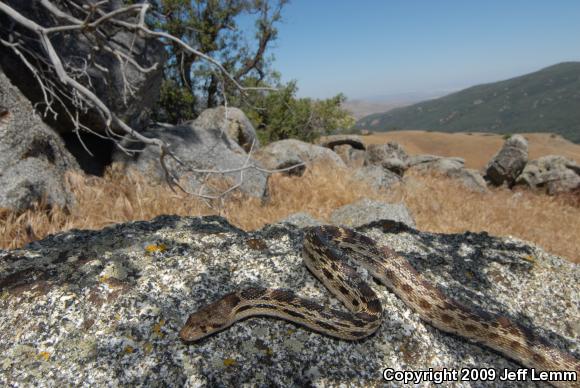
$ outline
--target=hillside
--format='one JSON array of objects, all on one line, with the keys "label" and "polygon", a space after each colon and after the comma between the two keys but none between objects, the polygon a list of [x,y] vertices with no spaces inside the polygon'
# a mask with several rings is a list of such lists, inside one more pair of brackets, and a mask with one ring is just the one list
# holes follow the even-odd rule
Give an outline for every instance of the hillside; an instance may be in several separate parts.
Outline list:
[{"label": "hillside", "polygon": [[370,115],[358,121],[355,128],[376,131],[388,131],[398,129],[409,129],[432,130],[447,132],[490,132],[494,133],[549,132],[556,133],[576,143],[580,143],[580,62],[565,62],[545,68],[539,71],[499,82],[474,86],[443,97],[392,110],[388,112]]},{"label": "hillside", "polygon": [[357,120],[372,114],[378,113],[382,113],[387,112],[395,108],[409,105],[408,103],[400,102],[401,103],[393,102],[376,102],[365,100],[360,99],[356,100],[347,100],[342,104],[342,108],[348,111]]}]

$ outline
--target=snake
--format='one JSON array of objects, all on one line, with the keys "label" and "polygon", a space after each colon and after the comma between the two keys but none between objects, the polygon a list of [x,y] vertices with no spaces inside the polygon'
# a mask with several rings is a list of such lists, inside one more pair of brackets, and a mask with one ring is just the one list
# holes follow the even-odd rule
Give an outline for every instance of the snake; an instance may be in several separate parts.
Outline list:
[{"label": "snake", "polygon": [[494,350],[526,367],[542,371],[571,371],[580,374],[580,361],[572,355],[549,344],[529,328],[506,317],[467,307],[448,297],[416,270],[404,257],[388,247],[378,245],[373,239],[345,227],[327,225],[305,228],[303,247],[303,261],[312,274],[321,281],[330,292],[348,308],[348,312],[328,307],[299,296],[290,290],[250,287],[231,293],[191,314],[178,334],[184,343],[193,343],[229,327],[236,322],[252,316],[269,316],[293,322],[323,334],[344,340],[360,340],[373,334],[382,323],[382,306],[377,295],[350,263],[357,262],[396,295],[424,321],[441,331],[459,336]]}]

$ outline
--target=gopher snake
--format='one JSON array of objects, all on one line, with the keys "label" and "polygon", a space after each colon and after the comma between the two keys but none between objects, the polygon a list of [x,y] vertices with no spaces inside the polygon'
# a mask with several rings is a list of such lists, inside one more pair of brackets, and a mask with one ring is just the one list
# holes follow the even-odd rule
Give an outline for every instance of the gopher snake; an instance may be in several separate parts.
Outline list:
[{"label": "gopher snake", "polygon": [[410,265],[407,260],[388,248],[378,246],[374,240],[345,228],[330,226],[308,228],[304,238],[303,251],[305,265],[352,313],[328,308],[298,296],[291,291],[261,288],[249,288],[230,294],[190,315],[179,334],[184,342],[193,342],[228,327],[237,321],[251,316],[262,315],[277,317],[298,323],[330,336],[348,340],[357,340],[371,335],[381,325],[382,307],[377,295],[362,279],[355,269],[347,263],[344,254],[348,254],[367,269],[427,322],[442,331],[455,334],[486,346],[528,367],[546,371],[574,371],[580,375],[580,362],[572,356],[546,343],[532,334],[531,330],[515,323],[505,317],[497,316],[467,308],[447,297],[431,284]]}]

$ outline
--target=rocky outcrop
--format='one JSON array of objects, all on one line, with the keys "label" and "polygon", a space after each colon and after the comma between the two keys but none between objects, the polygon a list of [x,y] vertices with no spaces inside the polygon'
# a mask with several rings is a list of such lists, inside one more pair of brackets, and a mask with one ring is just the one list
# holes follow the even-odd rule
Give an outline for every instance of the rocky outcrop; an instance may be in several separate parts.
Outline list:
[{"label": "rocky outcrop", "polygon": [[365,161],[365,165],[369,166],[371,165],[380,166],[402,176],[409,166],[408,164],[409,156],[400,145],[394,142],[390,142],[386,144],[373,144],[368,146],[367,149]]},{"label": "rocky outcrop", "polygon": [[580,187],[580,165],[569,159],[562,156],[550,155],[529,162],[516,180],[516,184],[520,185],[524,185],[533,189],[544,190],[549,194],[553,194],[571,191]]},{"label": "rocky outcrop", "polygon": [[74,169],[78,171],[79,167],[74,158],[66,149],[60,137],[44,124],[29,102],[0,70],[0,207],[9,209],[19,212],[33,207],[36,203],[41,202],[49,206],[70,207],[74,202],[74,198],[65,185],[65,171]]},{"label": "rocky outcrop", "polygon": [[243,111],[237,108],[227,108],[227,124],[225,115],[226,111],[224,106],[220,107],[204,110],[196,120],[198,126],[209,129],[216,128],[222,128],[231,141],[235,142],[243,148],[247,153],[252,149],[257,150],[260,146],[255,129]]},{"label": "rocky outcrop", "polygon": [[[75,65],[79,68],[84,68],[97,95],[115,114],[138,131],[147,125],[151,108],[158,98],[163,74],[163,63],[165,59],[165,51],[162,43],[154,39],[145,39],[132,32],[120,28],[107,31],[107,36],[95,36],[94,32],[87,29],[80,33],[51,34],[51,40],[63,63]],[[43,96],[36,80],[17,56],[7,47],[0,45],[0,65],[16,86],[34,103],[43,102]],[[5,0],[4,2],[28,18],[45,27],[53,27],[62,23],[36,1]],[[120,62],[115,55],[103,49],[94,49],[100,39],[105,39],[113,48],[132,53],[135,60],[147,72],[139,71],[129,60]],[[105,125],[104,118],[94,110],[81,113],[81,121],[94,131],[104,131]],[[64,111],[56,103],[53,107],[59,111],[57,121],[49,123],[60,133],[71,132],[73,127]],[[38,52],[43,52],[39,46],[34,46],[35,38],[26,39],[32,46],[27,48]],[[13,28],[26,37],[31,33],[16,24]],[[11,23],[2,18],[0,25],[8,25]],[[4,34],[1,30],[0,37],[9,40]],[[111,2],[110,9],[119,7]],[[69,111],[75,111],[72,105],[67,107]]]},{"label": "rocky outcrop", "polygon": [[[218,189],[212,189],[209,179],[225,177],[230,180],[231,185],[240,184],[240,190],[254,197],[264,197],[267,193],[268,174],[253,168],[243,170],[243,175],[240,169],[248,163],[260,167],[260,163],[248,157],[242,147],[229,138],[217,121],[212,121],[203,115],[188,124],[177,126],[162,124],[149,128],[142,133],[146,136],[159,138],[169,144],[171,152],[184,164],[175,162],[172,158],[167,158],[167,164],[171,173],[185,180],[188,191],[199,193],[201,188],[203,194],[215,195],[222,192]],[[164,181],[165,175],[159,161],[159,152],[158,147],[148,145],[132,159],[119,151],[115,156],[115,160],[124,162],[127,168],[134,167],[155,181]],[[213,174],[191,171],[191,168],[204,170],[219,171],[234,170],[221,174]]]},{"label": "rocky outcrop", "polygon": [[402,223],[411,227],[415,227],[415,222],[408,208],[403,203],[395,204],[385,203],[365,198],[357,202],[347,205],[337,209],[331,214],[330,219],[331,223],[337,225],[342,225],[350,227],[356,227],[379,220],[388,220]]},{"label": "rocky outcrop", "polygon": [[293,139],[287,139],[271,143],[254,153],[254,158],[271,170],[285,168],[300,164],[305,164],[289,172],[296,175],[302,175],[308,165],[319,162],[326,163],[330,163],[336,167],[342,168],[346,167],[344,163],[338,155],[329,149],[324,147],[319,146]]},{"label": "rocky outcrop", "polygon": [[[427,370],[437,364],[450,369],[485,368],[516,370],[520,365],[458,336],[445,334],[425,323],[394,294],[365,275],[383,305],[385,319],[375,335],[356,342],[337,340],[281,320],[266,318],[250,318],[195,344],[185,345],[176,335],[190,313],[230,292],[249,285],[291,289],[304,296],[327,304],[334,300],[301,263],[302,230],[286,225],[274,225],[252,233],[243,232],[217,217],[185,218],[163,216],[149,222],[133,222],[95,231],[71,231],[51,236],[22,250],[0,251],[0,386],[75,386],[84,381],[93,386],[318,386],[327,385],[370,386],[380,382],[384,368],[399,370]],[[445,234],[423,233],[393,222],[378,222],[358,229],[364,234],[406,256],[413,266],[447,295],[468,306],[502,315],[533,327],[557,347],[573,349],[578,346],[579,332],[577,328],[579,267],[517,239],[492,237],[485,233]],[[514,387],[535,386],[533,381],[513,382]],[[489,383],[498,387],[505,383]]]},{"label": "rocky outcrop", "polygon": [[505,184],[509,187],[513,186],[517,178],[523,170],[528,160],[528,144],[526,139],[520,135],[513,135],[505,142],[502,148],[490,161],[486,167],[484,178],[492,184],[498,186]]}]

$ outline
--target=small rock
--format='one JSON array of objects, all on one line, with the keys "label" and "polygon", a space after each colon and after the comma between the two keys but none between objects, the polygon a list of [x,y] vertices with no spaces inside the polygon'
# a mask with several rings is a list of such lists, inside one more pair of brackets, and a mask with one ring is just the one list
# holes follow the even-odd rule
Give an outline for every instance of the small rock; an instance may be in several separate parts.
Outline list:
[{"label": "small rock", "polygon": [[411,227],[415,228],[415,222],[410,212],[404,204],[390,204],[376,201],[365,198],[355,203],[347,205],[335,210],[331,215],[330,219],[333,224],[338,225],[342,225],[350,227],[356,227],[380,220],[389,220],[401,222]]},{"label": "small rock", "polygon": [[[330,149],[293,139],[287,139],[274,142],[262,148],[254,153],[254,158],[263,164],[266,168],[274,170],[288,167],[294,165],[298,162],[303,163],[307,165],[318,162],[331,163],[338,167],[347,167],[338,155]],[[299,171],[305,171],[302,166]]]},{"label": "small rock", "polygon": [[204,110],[196,120],[196,123],[201,127],[209,129],[219,128],[223,128],[226,134],[230,140],[239,144],[247,153],[251,150],[253,144],[253,149],[257,150],[260,146],[255,129],[243,111],[237,108],[231,107],[227,109],[228,120],[226,124],[225,119],[225,115],[226,111],[225,107],[221,106],[220,107],[212,108]]},{"label": "small rock", "polygon": [[365,151],[358,149],[354,148],[347,144],[342,145],[334,146],[334,151],[339,155],[345,164],[349,167],[354,168],[358,168],[364,166],[365,155]]},{"label": "small rock", "polygon": [[312,226],[316,226],[323,225],[323,222],[316,219],[309,214],[304,212],[298,212],[300,213],[295,213],[289,216],[278,222],[279,223],[285,223],[293,225],[302,228]]},{"label": "small rock", "polygon": [[401,182],[401,177],[397,174],[391,171],[380,166],[364,166],[355,170],[354,176],[356,179],[363,180],[370,184],[373,189],[378,190],[382,190],[387,189],[400,182]]},{"label": "small rock", "polygon": [[479,171],[472,169],[461,168],[461,169],[450,170],[446,175],[452,178],[456,179],[465,187],[471,190],[484,193],[489,192],[486,182]]},{"label": "small rock", "polygon": [[386,144],[373,144],[368,146],[365,161],[365,165],[375,165],[384,167],[402,176],[405,170],[408,168],[409,156],[400,145],[394,142],[390,142]]}]

